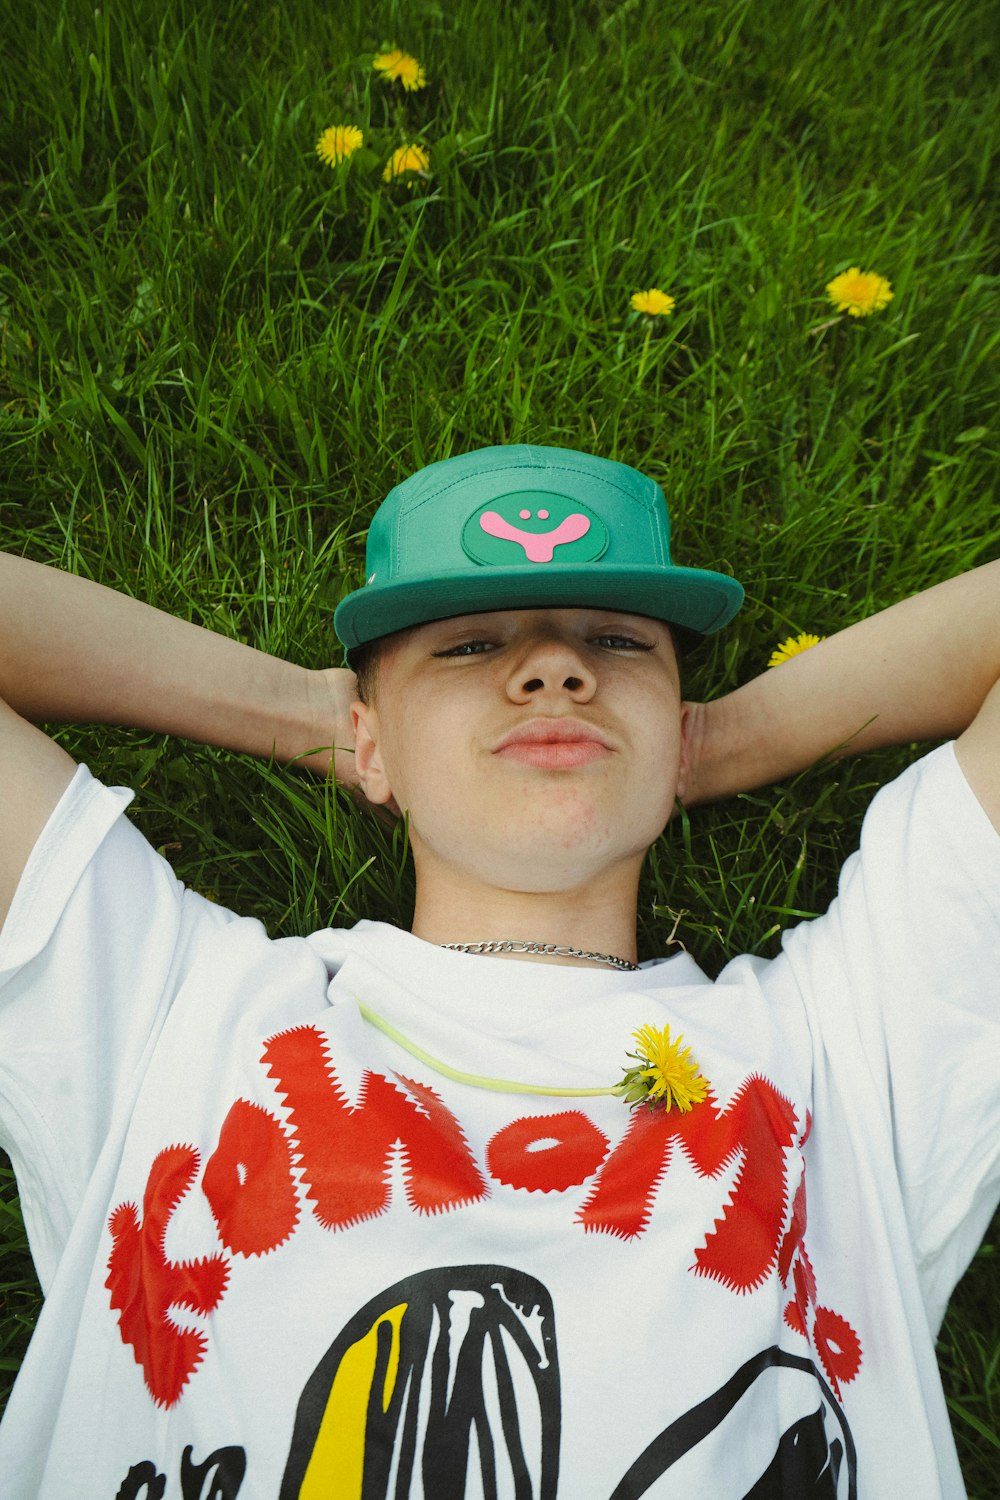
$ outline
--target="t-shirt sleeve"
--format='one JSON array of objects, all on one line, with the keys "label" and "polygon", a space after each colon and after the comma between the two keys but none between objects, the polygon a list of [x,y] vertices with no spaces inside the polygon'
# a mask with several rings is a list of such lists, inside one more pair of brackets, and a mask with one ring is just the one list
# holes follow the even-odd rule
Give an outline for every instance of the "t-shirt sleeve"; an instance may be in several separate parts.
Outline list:
[{"label": "t-shirt sleeve", "polygon": [[187,888],[123,814],[133,794],[127,789],[104,787],[81,765],[41,834],[24,871],[0,936],[0,1144],[13,1160],[33,1256],[44,1289],[53,1271],[99,1156],[108,1143],[114,1121],[123,1119],[175,994],[204,937],[234,917]]},{"label": "t-shirt sleeve", "polygon": [[844,865],[837,898],[823,918],[787,933],[784,945],[810,1007],[818,1065],[835,1077],[838,1092],[866,1112],[873,1156],[891,1153],[929,1317],[936,1327],[954,1286],[982,1238],[1000,1191],[1000,838],[968,784],[949,743],[918,762],[875,797],[864,823],[860,848]]}]

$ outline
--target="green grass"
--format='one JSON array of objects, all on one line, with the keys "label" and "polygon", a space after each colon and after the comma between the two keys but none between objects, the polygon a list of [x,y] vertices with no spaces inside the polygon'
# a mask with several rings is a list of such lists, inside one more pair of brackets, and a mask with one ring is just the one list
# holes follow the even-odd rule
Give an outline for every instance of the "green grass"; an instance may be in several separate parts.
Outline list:
[{"label": "green grass", "polygon": [[[366,521],[390,484],[419,465],[480,444],[526,440],[580,447],[647,468],[667,489],[680,559],[730,569],[750,586],[740,621],[689,662],[688,692],[703,696],[760,671],[775,640],[794,630],[825,632],[1000,552],[996,178],[1000,115],[995,17],[989,4],[899,0],[568,3],[247,3],[209,8],[180,0],[65,1],[7,15],[0,108],[0,374],[5,480],[0,496],[0,546],[76,571],[311,667],[337,660],[331,608],[361,578]],[[147,735],[64,729],[60,738],[107,779],[137,786],[136,818],[184,880],[286,933],[369,916],[407,923],[412,894],[403,838],[298,774]],[[735,951],[773,952],[779,926],[825,907],[874,787],[910,757],[900,751],[820,772],[674,825],[651,856],[639,913],[644,956],[672,930],[713,970]],[[958,1292],[940,1346],[969,1493],[993,1500],[1000,1468],[1000,1269],[984,1250]],[[0,1178],[0,1381],[15,1365],[36,1305],[12,1184]],[[870,319],[836,318],[823,289],[836,272],[856,263],[890,278],[895,298]],[[429,87],[410,96],[374,78],[371,53],[395,43],[426,65]],[[313,149],[321,129],[339,121],[361,125],[366,147],[340,169],[323,167]],[[380,171],[392,148],[412,138],[430,147],[430,178],[386,187]],[[674,316],[651,323],[629,309],[630,293],[654,284],[677,298]]]}]

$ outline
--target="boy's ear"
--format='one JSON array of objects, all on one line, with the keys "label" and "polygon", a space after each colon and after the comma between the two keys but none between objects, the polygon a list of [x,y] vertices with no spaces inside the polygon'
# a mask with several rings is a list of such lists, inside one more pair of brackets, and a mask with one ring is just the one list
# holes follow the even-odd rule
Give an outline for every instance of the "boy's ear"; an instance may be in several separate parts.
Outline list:
[{"label": "boy's ear", "polygon": [[398,811],[380,754],[378,714],[372,706],[356,701],[350,706],[355,739],[355,771],[368,802],[378,805],[388,804],[394,812]]},{"label": "boy's ear", "polygon": [[691,752],[690,737],[690,704],[683,700],[680,707],[680,729],[681,735],[677,785],[675,794],[678,799],[683,800],[687,786]]}]

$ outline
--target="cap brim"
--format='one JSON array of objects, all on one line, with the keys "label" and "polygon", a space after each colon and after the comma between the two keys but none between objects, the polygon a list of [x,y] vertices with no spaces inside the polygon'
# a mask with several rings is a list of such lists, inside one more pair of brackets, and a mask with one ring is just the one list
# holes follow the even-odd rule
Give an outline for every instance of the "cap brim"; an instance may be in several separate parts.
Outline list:
[{"label": "cap brim", "polygon": [[335,610],[334,626],[339,639],[348,650],[409,627],[459,615],[517,608],[571,607],[608,608],[655,618],[705,635],[723,628],[736,615],[744,599],[744,588],[733,578],[707,570],[669,566],[615,568],[573,566],[490,568],[477,572],[444,572],[434,577],[365,587],[347,596]]}]

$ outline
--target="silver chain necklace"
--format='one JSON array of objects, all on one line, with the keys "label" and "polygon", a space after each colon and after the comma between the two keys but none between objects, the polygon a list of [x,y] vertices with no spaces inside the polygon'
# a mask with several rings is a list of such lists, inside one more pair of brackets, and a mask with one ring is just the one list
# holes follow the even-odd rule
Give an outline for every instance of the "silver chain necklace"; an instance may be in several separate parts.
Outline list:
[{"label": "silver chain necklace", "polygon": [[473,954],[514,953],[525,953],[552,956],[573,957],[603,963],[622,971],[637,971],[639,966],[623,958],[607,954],[586,951],[548,943],[529,942],[520,940],[498,940],[478,943],[445,943],[437,945],[445,949]]}]

